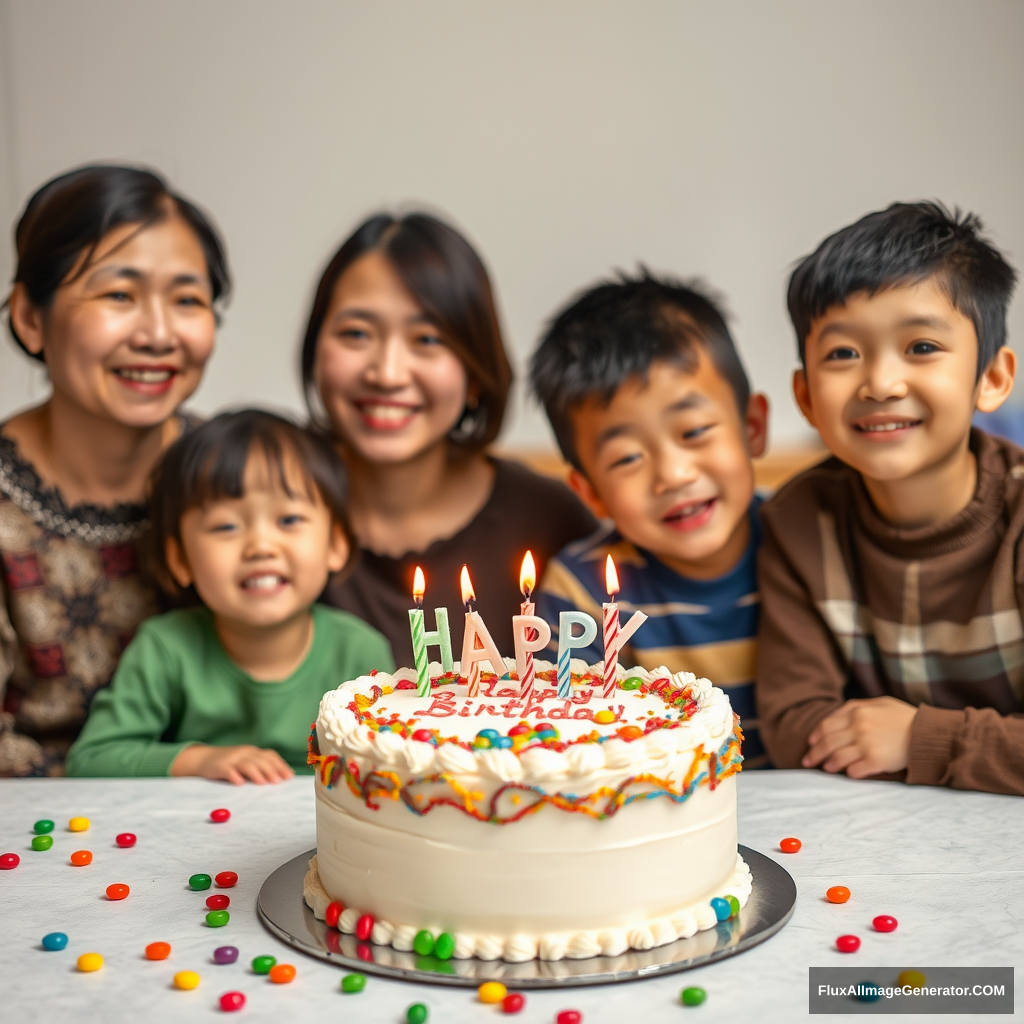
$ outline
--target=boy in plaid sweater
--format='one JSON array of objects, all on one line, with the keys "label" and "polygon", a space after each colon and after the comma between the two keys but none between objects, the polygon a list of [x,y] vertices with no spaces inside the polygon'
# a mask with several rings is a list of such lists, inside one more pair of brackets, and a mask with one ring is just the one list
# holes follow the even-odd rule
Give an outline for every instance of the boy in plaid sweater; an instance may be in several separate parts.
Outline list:
[{"label": "boy in plaid sweater", "polygon": [[936,203],[895,204],[838,232],[800,263],[790,279],[788,302],[803,362],[793,377],[796,401],[834,456],[796,478],[763,507],[764,540],[759,561],[762,608],[757,689],[763,740],[778,767],[818,767],[857,778],[879,775],[962,789],[1024,794],[1024,450],[971,428],[972,415],[996,410],[1012,392],[1016,356],[1006,345],[1006,311],[1017,275],[1000,253],[981,236],[978,218],[951,213]]}]

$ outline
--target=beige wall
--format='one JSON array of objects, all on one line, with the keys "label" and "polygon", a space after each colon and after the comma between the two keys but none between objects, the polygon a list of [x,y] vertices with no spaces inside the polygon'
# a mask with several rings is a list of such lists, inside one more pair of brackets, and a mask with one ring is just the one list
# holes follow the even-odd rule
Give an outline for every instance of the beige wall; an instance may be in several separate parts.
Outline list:
[{"label": "beige wall", "polygon": [[[448,214],[477,242],[494,274],[516,366],[521,369],[545,317],[572,291],[610,270],[637,264],[706,278],[726,294],[752,380],[773,398],[776,439],[793,442],[807,436],[787,392],[794,356],[782,298],[787,267],[831,229],[897,198],[937,197],[981,212],[1001,244],[1024,266],[1024,4],[1017,0],[735,0],[728,2],[565,0],[332,0],[0,0],[0,220],[7,231],[28,194],[47,177],[85,160],[149,162],[213,213],[226,235],[237,284],[217,353],[194,404],[205,412],[229,403],[254,402],[299,408],[295,348],[314,279],[329,252],[359,218],[378,207],[421,202]],[[0,344],[0,416],[45,394],[45,384],[5,342]],[[505,440],[521,445],[547,444],[547,430],[537,409],[517,404]],[[1013,338],[1024,337],[1020,300],[1010,316]],[[0,278],[11,279],[8,243],[0,251]]]}]

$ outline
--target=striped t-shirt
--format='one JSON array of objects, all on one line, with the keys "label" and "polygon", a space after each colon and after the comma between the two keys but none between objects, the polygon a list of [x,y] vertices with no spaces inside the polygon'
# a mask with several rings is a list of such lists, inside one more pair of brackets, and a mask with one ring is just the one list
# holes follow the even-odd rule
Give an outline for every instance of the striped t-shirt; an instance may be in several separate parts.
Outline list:
[{"label": "striped t-shirt", "polygon": [[688,671],[707,678],[727,692],[735,712],[742,717],[744,768],[769,767],[759,733],[754,700],[759,602],[756,572],[757,551],[761,542],[760,499],[755,497],[750,509],[751,541],[736,567],[718,579],[700,580],[684,577],[650,553],[625,540],[613,526],[606,526],[590,537],[569,545],[546,567],[536,599],[537,611],[552,627],[552,649],[556,649],[559,612],[578,608],[598,621],[598,638],[592,646],[572,652],[591,663],[604,661],[601,635],[602,603],[609,601],[604,584],[605,559],[610,552],[618,570],[620,589],[617,599],[622,624],[638,609],[649,617],[620,652],[620,664],[653,669],[664,665],[671,671]]}]

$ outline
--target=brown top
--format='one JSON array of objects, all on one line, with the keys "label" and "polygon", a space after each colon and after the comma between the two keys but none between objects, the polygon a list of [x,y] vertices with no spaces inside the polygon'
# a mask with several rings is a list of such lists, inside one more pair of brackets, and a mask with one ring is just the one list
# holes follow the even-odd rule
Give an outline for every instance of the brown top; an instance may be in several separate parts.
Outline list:
[{"label": "brown top", "polygon": [[[451,537],[434,542],[424,552],[411,552],[395,558],[362,550],[351,572],[342,581],[329,584],[323,601],[355,614],[382,632],[390,643],[398,667],[414,665],[407,611],[413,607],[412,586],[415,565],[421,565],[426,577],[426,630],[434,629],[433,608],[447,607],[455,659],[459,658],[464,630],[459,578],[462,565],[467,563],[477,597],[476,606],[503,656],[513,656],[512,616],[520,613],[519,573],[524,553],[531,549],[540,575],[547,561],[569,543],[595,530],[597,523],[562,482],[538,475],[518,463],[494,459],[496,473],[492,493],[483,508],[467,526]],[[430,648],[432,661],[438,658],[437,648]]]},{"label": "brown top", "polygon": [[1024,450],[975,430],[969,442],[979,465],[975,497],[961,512],[939,525],[916,529],[895,528],[878,515],[858,473],[834,457],[798,476],[763,507],[764,538],[759,565],[762,600],[757,689],[762,735],[775,766],[798,768],[813,728],[848,698],[890,695],[920,707],[912,728],[907,782],[1024,795]]}]

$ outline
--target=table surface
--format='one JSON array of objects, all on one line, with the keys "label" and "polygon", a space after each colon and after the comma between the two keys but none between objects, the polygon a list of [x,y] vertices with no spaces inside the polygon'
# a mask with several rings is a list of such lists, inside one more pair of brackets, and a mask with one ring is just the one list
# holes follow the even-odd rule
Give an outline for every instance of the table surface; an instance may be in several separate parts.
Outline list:
[{"label": "table surface", "polygon": [[[430,1024],[483,1023],[503,1014],[478,1002],[473,992],[373,978],[359,996],[340,993],[341,970],[297,953],[275,939],[257,921],[254,902],[265,878],[282,863],[315,845],[312,779],[306,776],[275,787],[235,787],[196,779],[122,780],[0,780],[0,851],[20,854],[20,866],[0,873],[0,1021],[144,1021],[148,1023],[221,1017],[219,996],[240,989],[248,998],[239,1020],[280,1022],[291,1016],[402,1024],[409,1003],[427,1004]],[[799,892],[794,916],[778,935],[750,951],[701,969],[668,977],[601,987],[530,993],[519,1021],[552,1022],[560,1009],[580,1009],[586,1024],[626,1021],[638,1012],[643,1023],[713,1018],[768,1024],[807,1015],[807,966],[1024,966],[1024,799],[855,780],[815,773],[776,771],[739,776],[739,841],[778,860],[794,876]],[[214,930],[205,925],[206,895],[188,890],[190,874],[236,870],[228,926]],[[267,953],[298,968],[295,982],[280,986],[250,972],[250,960]],[[32,824],[41,817],[56,821],[52,850],[31,851]],[[695,1010],[678,1005],[683,985],[700,985],[709,993],[703,1007]],[[170,941],[174,952],[162,963],[144,960],[144,945],[157,940]],[[101,952],[106,966],[86,975],[74,969],[79,953]],[[175,990],[172,975],[186,969],[199,972],[203,982],[193,991]],[[240,949],[239,963],[218,967],[210,957],[215,947],[229,944]],[[45,952],[39,940],[51,931],[67,932],[70,942],[63,952]],[[851,956],[836,952],[833,940],[846,932],[861,936],[861,950]],[[895,915],[900,927],[892,934],[875,933],[869,922],[881,913]],[[131,895],[121,903],[106,900],[105,887],[114,881],[130,884]],[[845,905],[828,904],[823,892],[838,883],[854,893]],[[95,858],[88,867],[72,868],[67,857],[78,849],[91,849]],[[793,856],[777,852],[784,836],[800,837],[804,848]],[[66,824],[73,815],[91,818],[90,831],[71,834]],[[118,849],[113,837],[124,830],[138,834],[135,848]],[[232,810],[230,822],[213,825],[207,815],[216,806]]]}]

